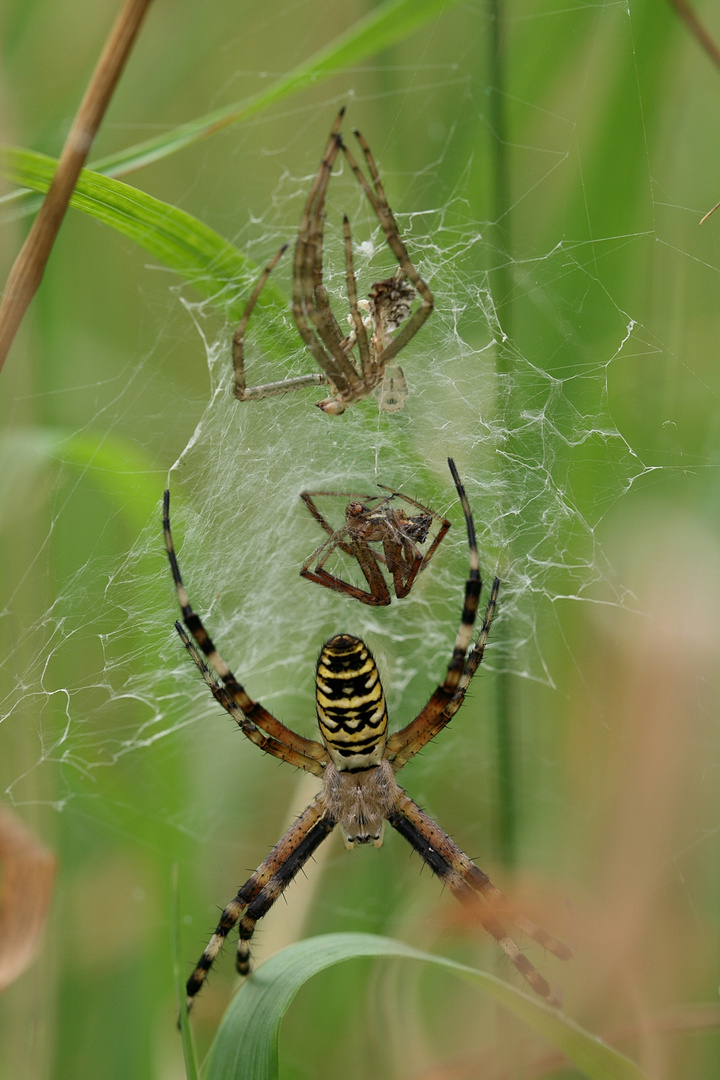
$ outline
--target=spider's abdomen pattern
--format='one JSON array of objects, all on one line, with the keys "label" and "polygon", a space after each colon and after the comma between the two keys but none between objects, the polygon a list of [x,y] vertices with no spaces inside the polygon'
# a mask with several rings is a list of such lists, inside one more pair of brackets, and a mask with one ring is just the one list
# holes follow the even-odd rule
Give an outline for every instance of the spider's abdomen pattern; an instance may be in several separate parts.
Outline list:
[{"label": "spider's abdomen pattern", "polygon": [[371,653],[362,640],[345,634],[330,639],[323,647],[318,660],[316,679],[316,701],[319,727],[324,742],[338,771],[356,771],[371,768],[383,759],[387,737],[388,720],[385,698],[377,666]]}]

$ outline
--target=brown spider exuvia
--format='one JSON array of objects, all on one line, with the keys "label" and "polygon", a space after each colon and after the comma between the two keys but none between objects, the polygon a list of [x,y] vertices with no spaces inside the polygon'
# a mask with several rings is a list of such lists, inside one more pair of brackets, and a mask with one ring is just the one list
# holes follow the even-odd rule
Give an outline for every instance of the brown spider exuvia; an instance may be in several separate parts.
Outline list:
[{"label": "brown spider exuvia", "polygon": [[[346,492],[302,492],[301,497],[310,511],[330,537],[305,560],[300,575],[331,589],[357,599],[366,604],[380,606],[390,604],[391,596],[382,571],[383,563],[392,579],[395,595],[399,599],[408,595],[418,575],[431,559],[450,527],[450,522],[418,502],[384,485],[377,486],[391,493],[385,496],[362,495]],[[335,550],[341,551],[357,561],[370,589],[365,590],[346,581],[326,569],[324,564]],[[314,499],[320,496],[349,499],[345,509],[345,524],[335,531],[315,504]],[[434,521],[439,522],[439,529],[424,553],[418,547],[427,541]],[[400,500],[417,509],[419,513],[409,514],[394,502]],[[382,553],[371,548],[370,544],[382,544]]]},{"label": "brown spider exuvia", "polygon": [[[335,826],[340,824],[348,849],[359,843],[381,846],[385,819],[400,832],[461,903],[472,906],[480,921],[535,992],[551,1003],[558,1003],[548,984],[505,929],[501,918],[510,912],[502,893],[396,782],[395,774],[449,723],[462,704],[469,685],[483,657],[496,604],[500,581],[494,580],[480,633],[468,655],[482,587],[472,513],[453,461],[448,460],[466,519],[470,564],[460,625],[446,675],[417,716],[397,733],[388,736],[387,708],[377,666],[364,641],[348,634],[338,634],[323,645],[317,664],[316,707],[322,742],[299,736],[248,696],[216,649],[190,602],[180,574],[169,523],[169,492],[165,493],[163,522],[166,546],[184,622],[193,640],[178,621],[175,628],[214,697],[252,742],[265,751],[322,779],[322,789],[227,906],[186,987],[189,1001],[198,993],[230,930],[240,924],[236,966],[242,976],[250,971],[250,942],[257,924]],[[510,916],[519,928],[563,960],[571,956],[569,948],[514,911]]]},{"label": "brown spider exuvia", "polygon": [[[411,261],[388,203],[372,153],[360,132],[354,132],[365,158],[372,184],[365,177],[339,133],[344,107],[335,121],[325,153],[306,202],[295,247],[293,274],[293,314],[299,333],[322,372],[252,387],[246,385],[244,358],[244,338],[250,316],[266,280],[288,245],[284,245],[264,270],[251,295],[233,339],[234,393],[239,400],[259,399],[311,386],[330,385],[332,396],[316,404],[327,413],[339,414],[374,391],[383,410],[392,412],[403,407],[407,389],[402,371],[396,363],[390,363],[423,325],[433,309],[433,295]],[[349,222],[344,216],[344,235],[347,295],[349,304],[351,333],[344,333],[334,315],[323,280],[323,242],[326,192],[334,163],[341,150],[381,224],[387,243],[400,265],[394,276],[374,284],[367,300],[358,301]],[[421,302],[411,316],[411,303],[419,293]],[[353,358],[353,348],[357,347],[358,359]]]}]

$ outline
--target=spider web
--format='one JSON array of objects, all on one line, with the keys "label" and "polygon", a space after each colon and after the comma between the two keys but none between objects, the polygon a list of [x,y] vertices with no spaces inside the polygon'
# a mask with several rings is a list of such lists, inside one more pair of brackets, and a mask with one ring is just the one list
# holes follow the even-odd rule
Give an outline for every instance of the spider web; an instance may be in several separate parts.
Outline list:
[{"label": "spider web", "polygon": [[[411,259],[435,296],[434,313],[398,358],[410,388],[403,411],[382,415],[373,397],[332,418],[314,407],[326,388],[241,404],[232,397],[231,336],[258,274],[250,269],[226,308],[203,300],[99,224],[69,213],[18,350],[3,372],[8,430],[0,459],[0,552],[3,642],[0,675],[0,789],[60,855],[61,875],[50,953],[19,990],[34,1016],[9,1010],[8,1039],[19,1061],[55,1043],[76,1073],[169,1073],[175,1006],[169,1000],[169,864],[179,864],[184,971],[200,955],[223,905],[311,798],[318,784],[253,748],[209,693],[172,627],[179,613],[161,530],[162,489],[170,487],[174,544],[191,601],[247,692],[302,735],[316,737],[313,676],[321,643],[340,631],[364,637],[381,667],[393,732],[413,718],[445,673],[459,624],[469,557],[464,522],[446,460],[454,457],[474,514],[484,585],[480,616],[495,572],[502,587],[485,659],[454,722],[402,772],[403,787],[532,919],[576,947],[576,959],[561,971],[524,939],[518,942],[582,1021],[609,1038],[634,1026],[639,1036],[625,1047],[651,1074],[688,1055],[678,1074],[695,1076],[710,1047],[657,1032],[658,1009],[713,998],[717,981],[717,658],[719,595],[717,311],[720,215],[697,224],[719,197],[720,152],[708,135],[720,102],[716,71],[702,60],[668,4],[505,4],[506,85],[486,61],[494,5],[454,4],[396,48],[281,101],[249,121],[135,176],[135,183],[207,222],[261,267],[289,242],[246,332],[248,385],[315,371],[290,312],[293,239],[335,115],[346,104],[343,134],[360,162],[351,127],[366,135]],[[388,988],[384,969],[361,1005],[365,976],[304,991],[283,1023],[292,1074],[427,1076],[439,1052],[447,1075],[471,1039],[487,1041],[465,1072],[524,1075],[538,1070],[525,1041],[473,996],[401,972]],[[392,829],[383,848],[346,854],[337,835],[259,927],[255,959],[302,934],[367,929],[491,967],[494,952]],[[298,569],[326,537],[298,497],[303,490],[372,492],[377,482],[404,493],[453,523],[408,597],[377,610],[303,580]],[[191,43],[193,79],[170,122],[253,94],[296,54],[308,56],[349,23],[348,5],[315,7],[303,0],[268,14],[260,6],[224,4]],[[360,298],[397,267],[352,172],[339,160],[328,189],[324,275],[340,325],[347,314],[341,215],[350,219]],[[227,954],[197,1006],[197,1025],[228,1001],[233,964]],[[568,899],[570,932],[551,900],[548,919],[534,904],[546,894]],[[511,768],[502,770],[499,716],[508,707]],[[108,152],[148,134],[109,128]],[[123,115],[155,125],[165,100]],[[508,808],[515,811],[515,851],[502,851]],[[40,1001],[43,1023],[58,1012],[58,1038],[36,1025]],[[42,1],[23,39],[42,34]],[[153,1063],[124,1065],[146,1043]],[[52,120],[45,117],[34,142],[43,149]],[[709,23],[714,5],[696,6]]]},{"label": "spider web", "polygon": [[[386,169],[371,130],[365,129],[411,258],[434,292],[436,311],[400,357],[411,394],[402,413],[380,414],[372,398],[331,419],[313,407],[323,388],[241,405],[232,397],[229,323],[220,327],[212,306],[184,298],[185,334],[207,358],[208,390],[205,406],[175,463],[157,481],[157,507],[121,557],[105,557],[92,544],[61,577],[43,617],[13,634],[7,666],[11,676],[2,711],[7,724],[32,718],[37,752],[6,789],[13,802],[50,802],[59,808],[75,797],[96,793],[97,772],[174,736],[186,725],[210,725],[218,710],[194,672],[171,626],[178,613],[160,533],[160,496],[167,481],[176,549],[188,591],[218,647],[253,697],[307,735],[314,734],[313,675],[318,647],[332,634],[346,630],[366,639],[384,671],[391,713],[405,723],[443,675],[459,620],[467,563],[467,539],[445,459],[454,456],[473,509],[486,587],[496,572],[502,580],[501,605],[483,670],[511,673],[552,687],[556,677],[540,636],[540,624],[557,601],[623,604],[626,592],[604,554],[598,534],[605,515],[637,481],[659,467],[626,439],[613,418],[611,384],[614,371],[662,349],[604,270],[628,246],[650,243],[655,233],[556,238],[538,253],[519,243],[511,259],[497,247],[494,224],[479,219],[470,195],[473,156],[434,205],[426,205],[459,130],[448,130],[437,156],[413,175]],[[453,528],[408,598],[379,611],[367,608],[299,579],[298,568],[323,537],[298,498],[302,489],[372,491],[375,482],[396,488],[453,520]],[[343,211],[351,217],[359,296],[397,268],[348,168],[338,167],[329,187],[324,265],[325,281],[341,323],[347,312],[340,223]],[[324,144],[303,147],[303,170],[291,171],[290,160],[301,147],[297,139],[283,150],[284,169],[260,214],[250,214],[235,240],[261,266],[292,234]],[[283,318],[287,355],[262,353],[264,311],[256,309],[247,332],[248,385],[311,371],[313,364],[295,331],[289,306]],[[168,342],[160,333],[153,353],[119,373],[94,419],[113,429],[154,382],[149,370]],[[73,528],[63,501],[57,500],[47,541],[29,564],[28,576],[45,566],[53,534]],[[440,80],[475,104],[478,91],[446,68]],[[543,328],[538,338],[511,312],[519,297]],[[273,273],[274,284],[290,293],[290,256]],[[530,176],[515,204],[517,208],[544,179]],[[498,295],[499,273],[511,283]],[[325,108],[330,128],[335,100]]]},{"label": "spider web", "polygon": [[[302,733],[312,735],[314,661],[321,642],[347,629],[368,641],[384,672],[392,713],[408,714],[443,674],[457,630],[467,569],[467,536],[446,460],[455,457],[473,509],[486,588],[496,572],[502,579],[502,607],[484,666],[552,684],[553,676],[536,633],[538,601],[568,598],[617,602],[622,593],[596,539],[602,515],[648,468],[614,426],[608,407],[608,374],[613,364],[646,347],[631,317],[607,298],[606,323],[612,352],[593,362],[592,348],[562,310],[554,314],[569,336],[556,352],[552,373],[506,338],[488,274],[471,271],[473,253],[482,243],[482,226],[469,220],[468,204],[457,197],[439,211],[397,215],[403,237],[436,296],[435,314],[400,357],[411,390],[402,413],[381,414],[372,398],[331,419],[313,407],[324,388],[243,404],[233,400],[228,346],[232,328],[207,332],[215,317],[204,304],[185,303],[207,357],[210,391],[205,411],[168,475],[175,543],[188,593],[221,651],[252,694],[283,717],[299,716]],[[28,780],[38,767],[61,768],[66,782],[53,801],[60,807],[93,773],[189,724],[207,723],[218,709],[194,674],[171,626],[178,613],[162,541],[159,507],[122,560],[108,563],[92,557],[66,582],[42,622],[22,633],[15,647],[27,664],[5,710],[9,720],[21,709],[34,715],[41,749],[37,763],[8,789],[14,800],[25,801]],[[396,488],[452,518],[453,528],[407,599],[375,611],[298,578],[298,567],[324,537],[297,497],[304,489],[370,491],[377,482]],[[590,270],[599,245],[566,245],[516,269],[542,300],[557,275],[579,274],[591,289],[603,289]],[[354,246],[360,295],[393,269],[378,225]],[[248,369],[254,384],[309,370],[301,342],[289,358],[263,357],[253,346],[250,322]],[[327,228],[326,281],[339,317],[345,312],[341,243]],[[56,678],[87,648],[96,657],[96,677],[67,685]],[[597,457],[600,482],[586,501],[575,493],[574,476]],[[355,198],[355,222],[362,213],[356,194],[346,184],[342,195]],[[256,246],[268,251],[267,234]],[[569,357],[589,357],[581,366]]]}]

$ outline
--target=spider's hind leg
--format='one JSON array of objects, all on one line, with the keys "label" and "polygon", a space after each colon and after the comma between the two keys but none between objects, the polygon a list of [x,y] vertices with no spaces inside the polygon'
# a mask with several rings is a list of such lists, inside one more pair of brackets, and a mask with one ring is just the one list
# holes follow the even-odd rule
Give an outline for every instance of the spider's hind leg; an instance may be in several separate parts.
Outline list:
[{"label": "spider's hind leg", "polygon": [[202,986],[229,933],[238,922],[240,935],[236,964],[239,975],[248,975],[251,968],[250,943],[257,921],[264,915],[335,826],[336,820],[326,811],[322,793],[306,808],[224,910],[215,931],[186,984],[186,991],[189,1005]]},{"label": "spider's hind leg", "polygon": [[[388,817],[391,824],[411,845],[461,903],[473,906],[483,927],[493,937],[517,970],[537,994],[555,1007],[561,1003],[545,978],[536,969],[503,926],[497,913],[507,907],[503,895],[469,857],[402,791]],[[568,959],[572,951],[528,921],[523,920],[522,928],[543,944],[562,959]]]}]

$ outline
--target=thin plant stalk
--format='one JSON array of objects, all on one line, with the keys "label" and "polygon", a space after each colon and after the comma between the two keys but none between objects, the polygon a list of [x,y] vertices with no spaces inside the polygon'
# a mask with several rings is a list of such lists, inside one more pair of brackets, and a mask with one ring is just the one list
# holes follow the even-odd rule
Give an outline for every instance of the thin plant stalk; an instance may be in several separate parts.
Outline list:
[{"label": "thin plant stalk", "polygon": [[[506,341],[512,340],[512,317],[510,265],[511,236],[509,166],[506,134],[503,7],[502,0],[490,0],[489,68],[490,94],[490,116],[493,141],[491,157],[493,174],[491,248],[497,263],[491,275],[496,306]],[[496,703],[497,801],[498,808],[497,835],[498,854],[504,865],[510,868],[515,865],[517,852],[517,819],[513,724],[514,700],[512,677],[506,670],[498,673],[496,683]],[[504,381],[510,373],[510,351],[501,341],[498,348],[497,369],[499,378]]]},{"label": "thin plant stalk", "polygon": [[0,371],[3,365],[26,311],[42,280],[47,262],[67,209],[80,172],[84,165],[133,45],[151,0],[126,0],[107,40],[67,137],[52,184],[10,272],[0,304]]}]

